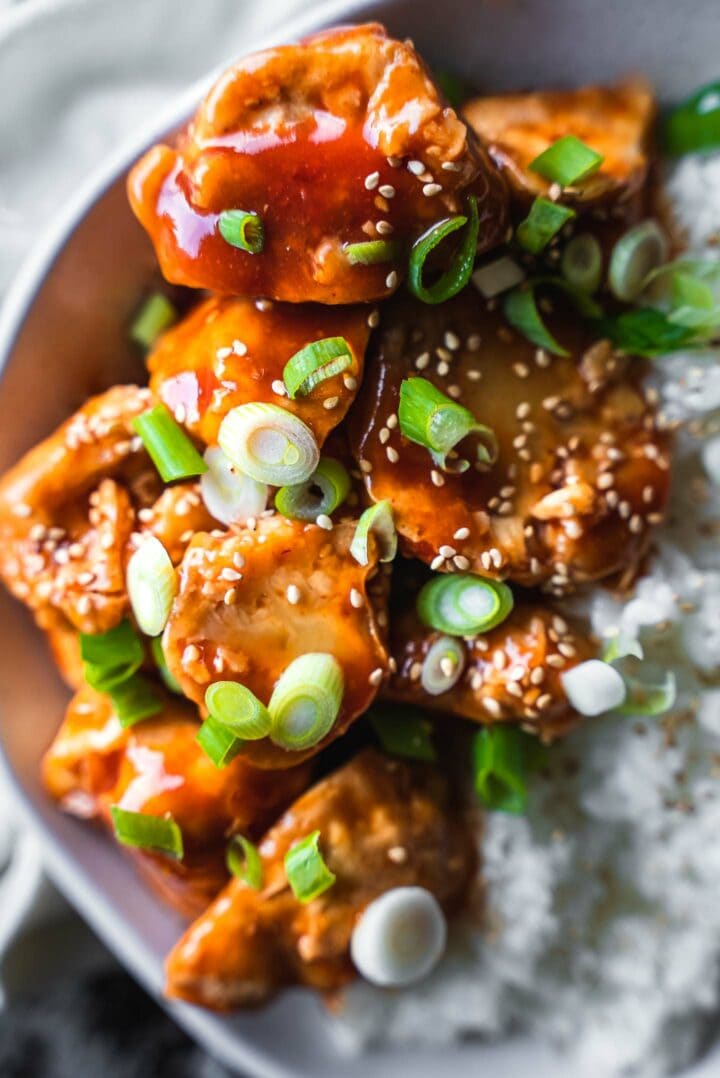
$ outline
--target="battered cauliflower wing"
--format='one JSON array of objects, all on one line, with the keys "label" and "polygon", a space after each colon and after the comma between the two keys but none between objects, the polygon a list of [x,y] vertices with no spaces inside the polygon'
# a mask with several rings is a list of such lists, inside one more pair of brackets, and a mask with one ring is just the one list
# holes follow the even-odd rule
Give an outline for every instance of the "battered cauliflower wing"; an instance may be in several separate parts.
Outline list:
[{"label": "battered cauliflower wing", "polygon": [[[405,551],[443,571],[468,571],[512,580],[530,586],[541,584],[560,595],[579,584],[635,569],[664,510],[669,484],[668,436],[656,430],[656,408],[642,390],[643,360],[616,355],[607,341],[597,341],[567,306],[548,316],[549,326],[571,355],[562,359],[537,349],[509,326],[501,314],[470,289],[438,309],[411,302],[391,304],[369,356],[364,389],[351,418],[351,441],[371,499],[390,501]],[[435,466],[428,450],[402,437],[397,418],[400,383],[416,374],[428,379],[495,432],[500,450],[495,464],[444,472]],[[472,435],[459,445],[460,459],[476,458]]]},{"label": "battered cauliflower wing", "polygon": [[[220,422],[231,408],[250,402],[271,402],[296,414],[311,428],[320,446],[331,430],[341,422],[354,398],[363,370],[363,360],[369,332],[367,311],[360,308],[330,308],[317,305],[292,306],[260,303],[232,297],[214,297],[200,304],[181,323],[163,335],[148,360],[151,388],[188,429],[207,444],[216,444]],[[289,358],[312,342],[328,337],[342,337],[349,344],[351,361],[346,370],[321,382],[308,394],[292,400],[282,393],[283,370]]]},{"label": "battered cauliflower wing", "polygon": [[244,757],[259,766],[273,768],[292,766],[340,735],[371,704],[386,670],[388,658],[383,637],[387,622],[385,576],[378,573],[374,540],[370,544],[370,562],[363,567],[348,553],[356,522],[343,520],[331,530],[274,516],[258,519],[256,528],[229,533],[198,534],[191,542],[180,566],[178,591],[164,634],[163,643],[168,666],[187,696],[202,706],[208,685],[217,680],[236,680],[245,685],[266,705],[279,676],[296,657],[309,652],[328,652],[338,660],[344,674],[344,693],[341,708],[332,730],[319,744],[308,750],[289,752],[266,739],[245,742]]},{"label": "battered cauliflower wing", "polygon": [[216,768],[195,740],[198,728],[196,711],[186,702],[168,698],[161,714],[124,730],[115,715],[111,699],[86,687],[72,699],[60,730],[44,759],[43,771],[46,788],[67,812],[86,818],[98,818],[112,831],[110,809],[113,805],[159,817],[169,813],[182,829],[185,853],[181,861],[147,851],[131,850],[139,868],[163,897],[187,916],[198,916],[226,882],[225,849],[230,836],[236,832],[256,838],[307,785],[310,773],[305,766],[275,774],[259,771],[238,758],[222,769]]},{"label": "battered cauliflower wing", "polygon": [[[354,924],[366,905],[391,887],[415,885],[429,889],[446,909],[458,905],[474,869],[474,851],[461,821],[451,807],[446,779],[436,769],[388,759],[369,749],[305,793],[267,834],[260,847],[264,875],[262,890],[254,891],[238,879],[232,880],[209,909],[186,933],[170,954],[167,964],[167,994],[220,1010],[261,1003],[285,985],[300,983],[324,990],[339,987],[354,976],[348,949]],[[327,865],[337,878],[331,888],[305,905],[295,900],[285,877],[284,857],[291,845],[316,830],[320,830],[320,848]]]},{"label": "battered cauliflower wing", "polygon": [[[128,179],[131,207],[152,237],[163,274],[169,281],[231,294],[268,297],[293,302],[352,303],[378,299],[393,292],[406,263],[406,247],[431,224],[463,209],[466,194],[476,196],[481,220],[481,250],[500,242],[506,233],[506,193],[503,180],[463,120],[446,104],[412,45],[391,39],[379,24],[331,29],[293,45],[271,49],[241,60],[220,78],[175,146],[157,145],[138,162]],[[263,227],[262,249],[256,253],[229,244],[220,233],[220,213],[238,209],[260,215]],[[373,264],[350,261],[346,245],[390,238],[398,245],[389,260]]]}]

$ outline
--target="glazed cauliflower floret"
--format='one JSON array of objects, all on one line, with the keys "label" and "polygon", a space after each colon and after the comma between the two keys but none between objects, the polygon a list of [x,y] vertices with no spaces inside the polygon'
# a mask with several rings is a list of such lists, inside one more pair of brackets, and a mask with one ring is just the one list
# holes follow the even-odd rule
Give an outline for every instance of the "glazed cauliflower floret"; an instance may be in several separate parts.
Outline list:
[{"label": "glazed cauliflower floret", "polygon": [[[273,49],[241,60],[220,78],[175,146],[159,145],[150,150],[130,174],[129,191],[132,208],[153,239],[163,274],[172,282],[239,295],[268,297],[292,302],[355,303],[392,294],[407,263],[407,246],[433,222],[464,210],[467,195],[476,196],[480,218],[479,250],[487,249],[504,239],[507,224],[505,184],[465,122],[447,105],[412,46],[390,38],[378,24],[328,30],[297,44]],[[255,220],[250,243],[262,250],[244,250],[222,238],[220,214],[232,210],[251,212],[262,218],[262,241]],[[346,245],[389,238],[397,247],[375,265],[350,260]]]}]

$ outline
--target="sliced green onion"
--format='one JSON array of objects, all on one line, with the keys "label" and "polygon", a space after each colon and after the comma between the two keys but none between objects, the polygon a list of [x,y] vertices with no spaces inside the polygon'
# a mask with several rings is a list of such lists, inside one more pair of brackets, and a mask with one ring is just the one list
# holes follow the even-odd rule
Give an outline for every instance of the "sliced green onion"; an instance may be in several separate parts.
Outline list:
[{"label": "sliced green onion", "polygon": [[570,354],[554,337],[547,328],[540,314],[535,297],[535,290],[542,286],[558,289],[568,296],[583,315],[589,318],[600,318],[602,311],[598,304],[585,292],[561,277],[547,276],[540,276],[527,281],[524,285],[510,292],[504,299],[503,308],[505,316],[510,323],[532,343],[554,354],[565,357]]},{"label": "sliced green onion", "polygon": [[421,377],[415,376],[402,380],[398,413],[400,429],[403,436],[429,450],[435,464],[446,470],[465,470],[469,465],[466,460],[450,469],[447,464],[448,453],[471,433],[479,435],[475,457],[478,463],[492,465],[497,457],[498,447],[494,432],[488,427],[479,423],[469,410],[448,397],[431,382]]},{"label": "sliced green onion", "polygon": [[226,525],[234,524],[243,525],[251,517],[258,517],[266,509],[269,490],[267,484],[259,482],[244,473],[228,459],[223,450],[218,447],[206,449],[204,456],[207,470],[200,479],[200,493],[208,512],[217,520]]},{"label": "sliced green onion", "polygon": [[144,652],[143,645],[129,621],[125,620],[117,626],[102,634],[80,634],[80,651],[84,664],[84,676],[88,684],[98,692],[106,692],[129,678],[139,670],[144,660]]},{"label": "sliced green onion", "polygon": [[290,399],[309,394],[316,386],[348,369],[352,364],[352,355],[350,346],[344,337],[331,337],[312,342],[296,353],[288,360],[283,371],[283,380]]},{"label": "sliced green onion", "polygon": [[148,679],[139,674],[135,674],[107,691],[112,701],[115,712],[122,728],[128,728],[145,719],[160,713],[163,709],[163,705],[152,684]]},{"label": "sliced green onion", "polygon": [[218,722],[230,729],[235,736],[244,740],[256,740],[266,737],[270,731],[271,722],[268,710],[246,686],[233,681],[218,681],[209,686],[205,694],[205,704],[210,715]]},{"label": "sliced green onion", "polygon": [[442,635],[435,640],[430,647],[422,663],[421,678],[421,685],[428,694],[434,696],[440,695],[452,689],[458,682],[463,674],[466,658],[465,650],[458,640],[448,635]]},{"label": "sliced green onion", "polygon": [[141,631],[152,638],[158,636],[166,625],[177,590],[177,574],[169,555],[162,543],[155,535],[148,535],[129,558],[126,576],[127,591],[134,616]]},{"label": "sliced green onion", "polygon": [[232,246],[254,254],[260,253],[263,249],[264,243],[264,226],[262,218],[255,212],[236,209],[223,211],[219,216],[218,226],[220,233],[225,241]]},{"label": "sliced green onion", "polygon": [[484,298],[490,299],[516,286],[524,280],[526,276],[525,270],[509,256],[503,256],[479,267],[472,273],[472,283]]},{"label": "sliced green onion", "polygon": [[558,139],[532,161],[528,167],[549,181],[557,183],[564,187],[572,185],[588,176],[597,170],[604,160],[603,156],[592,149],[574,135],[565,135]]},{"label": "sliced green onion", "polygon": [[689,153],[708,152],[720,147],[720,82],[713,82],[701,88],[669,113],[664,124],[663,141],[666,152],[674,157]]},{"label": "sliced green onion", "polygon": [[677,307],[686,306],[699,309],[712,310],[715,306],[715,296],[711,287],[703,280],[690,273],[676,271],[672,276],[673,301]]},{"label": "sliced green onion", "polygon": [[271,719],[270,739],[279,747],[292,751],[300,751],[317,745],[332,729],[341,707],[344,690],[344,675],[341,667],[334,655],[323,653],[307,653],[295,659],[282,673],[275,686],[268,707]]},{"label": "sliced green onion", "polygon": [[158,405],[148,411],[134,418],[132,424],[143,443],[164,482],[168,482],[199,475],[206,471],[207,466],[193,444],[171,415],[164,405]]},{"label": "sliced green onion", "polygon": [[662,355],[692,344],[697,336],[694,330],[671,322],[662,312],[648,307],[627,311],[615,317],[606,317],[598,321],[597,328],[598,332],[609,338],[616,347],[627,353],[649,357]]},{"label": "sliced green onion", "polygon": [[473,765],[475,789],[482,804],[490,810],[522,815],[526,810],[528,797],[527,784],[528,754],[527,737],[518,728],[503,724],[485,727],[475,734],[473,740]]},{"label": "sliced green onion", "polygon": [[611,291],[619,299],[625,302],[631,302],[637,299],[645,287],[649,274],[653,271],[667,258],[668,246],[666,236],[656,221],[646,220],[630,229],[616,242],[611,253],[608,272],[608,283]]},{"label": "sliced green onion", "polygon": [[432,739],[432,724],[421,715],[397,705],[375,705],[370,715],[370,722],[385,752],[394,756],[431,762],[437,759]]},{"label": "sliced green onion", "polygon": [[133,665],[136,670],[142,663],[144,655],[142,644],[130,622],[126,619],[107,632],[96,634],[79,633],[80,653],[83,661],[97,667],[115,667]]},{"label": "sliced green onion", "polygon": [[277,405],[260,403],[249,403],[230,409],[220,425],[218,439],[221,449],[234,465],[258,482],[276,486],[295,485],[307,481],[318,466],[319,450],[312,431],[302,420]]},{"label": "sliced green onion", "polygon": [[343,245],[343,249],[350,265],[371,265],[380,264],[392,261],[398,257],[400,249],[395,241],[381,240],[374,240]]},{"label": "sliced green onion", "polygon": [[[411,293],[424,302],[430,304],[442,303],[458,293],[468,282],[472,273],[478,243],[479,221],[476,198],[468,195],[469,218],[461,215],[445,219],[428,228],[413,244],[410,254],[408,276],[408,287]],[[425,286],[423,279],[425,263],[431,253],[445,238],[466,225],[467,229],[450,265],[438,280],[432,286]]]},{"label": "sliced green onion", "polygon": [[601,283],[603,264],[602,249],[596,237],[588,233],[584,233],[573,237],[565,246],[560,263],[562,274],[572,286],[589,294],[595,293]]},{"label": "sliced green onion", "polygon": [[568,221],[576,217],[575,211],[539,195],[533,202],[528,217],[519,224],[516,230],[516,237],[518,241],[525,249],[534,254],[539,254],[556,234],[561,230]]},{"label": "sliced green onion", "polygon": [[178,315],[175,307],[167,297],[161,293],[156,293],[147,298],[133,322],[130,328],[130,338],[145,350],[149,350],[155,343],[158,337],[177,320]]},{"label": "sliced green onion", "polygon": [[224,768],[241,752],[244,746],[244,741],[236,736],[230,729],[210,716],[201,725],[196,736],[196,740],[206,754],[217,768]]},{"label": "sliced green onion", "polygon": [[422,587],[417,600],[418,615],[425,625],[442,632],[457,636],[468,636],[487,632],[505,620],[513,608],[513,594],[510,588],[503,582],[468,574],[453,574],[435,576]]},{"label": "sliced green onion", "polygon": [[608,663],[612,663],[627,657],[633,657],[639,660],[644,659],[644,652],[641,643],[639,639],[622,634],[616,634],[610,638],[606,645],[602,655],[602,661]]},{"label": "sliced green onion", "polygon": [[181,685],[170,671],[167,662],[163,648],[161,636],[157,636],[151,640],[151,648],[154,660],[161,678],[167,689],[175,694],[184,695]]},{"label": "sliced green onion", "polygon": [[353,558],[361,565],[368,565],[370,560],[369,543],[369,538],[371,534],[375,537],[379,550],[379,561],[384,563],[392,561],[395,557],[397,552],[397,532],[395,528],[391,503],[387,501],[380,501],[364,511],[359,519],[349,551]]},{"label": "sliced green onion", "polygon": [[284,861],[288,882],[296,899],[302,903],[307,903],[331,888],[337,877],[329,870],[319,849],[320,830],[316,830],[303,839],[297,842],[287,851]]},{"label": "sliced green onion", "polygon": [[242,835],[236,834],[231,839],[226,851],[226,865],[231,875],[245,882],[247,886],[255,890],[261,890],[263,879],[263,867],[261,858],[258,848]]},{"label": "sliced green onion", "polygon": [[160,817],[123,809],[118,805],[113,805],[110,810],[116,839],[122,844],[150,851],[166,853],[179,860],[184,857],[183,838],[181,829],[171,816]]},{"label": "sliced green onion", "polygon": [[[345,500],[350,490],[351,483],[347,470],[340,462],[331,458],[322,457],[314,473],[305,483],[292,486],[286,486],[277,491],[275,498],[275,505],[278,512],[288,518],[311,522],[315,522],[321,514],[330,516]],[[313,491],[319,491],[319,498]]]},{"label": "sliced green onion", "polygon": [[508,322],[532,343],[548,352],[559,356],[566,357],[570,354],[555,338],[546,327],[538,309],[533,288],[524,286],[507,293],[503,305],[503,310]]}]

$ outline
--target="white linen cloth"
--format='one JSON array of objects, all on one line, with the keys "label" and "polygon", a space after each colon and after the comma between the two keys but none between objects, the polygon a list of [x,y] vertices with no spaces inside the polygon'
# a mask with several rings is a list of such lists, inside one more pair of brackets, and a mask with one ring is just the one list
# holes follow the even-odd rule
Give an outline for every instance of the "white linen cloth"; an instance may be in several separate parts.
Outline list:
[{"label": "white linen cloth", "polygon": [[[310,0],[14,0],[0,0],[0,295],[5,290],[32,243],[75,188],[131,130],[191,82],[245,50],[250,37],[277,24]],[[64,908],[43,875],[41,849],[33,836],[24,832],[15,817],[11,796],[0,785],[0,1006],[4,997],[3,958],[20,933]]]}]

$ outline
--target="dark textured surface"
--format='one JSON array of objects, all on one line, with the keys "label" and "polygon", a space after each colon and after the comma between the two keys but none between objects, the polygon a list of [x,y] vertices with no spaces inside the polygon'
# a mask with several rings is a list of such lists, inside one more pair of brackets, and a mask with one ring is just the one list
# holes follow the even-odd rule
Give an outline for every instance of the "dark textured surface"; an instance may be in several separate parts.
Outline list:
[{"label": "dark textured surface", "polygon": [[74,944],[66,949],[75,955],[62,954],[44,932],[32,933],[17,950],[23,957],[23,981],[0,1016],[0,1078],[230,1078],[229,1073],[211,1059],[182,1033],[149,996],[95,942],[84,938],[79,955],[72,922],[65,922],[59,931],[67,930]]}]

